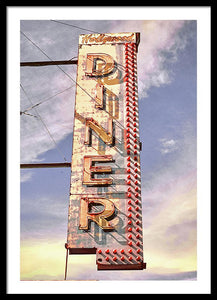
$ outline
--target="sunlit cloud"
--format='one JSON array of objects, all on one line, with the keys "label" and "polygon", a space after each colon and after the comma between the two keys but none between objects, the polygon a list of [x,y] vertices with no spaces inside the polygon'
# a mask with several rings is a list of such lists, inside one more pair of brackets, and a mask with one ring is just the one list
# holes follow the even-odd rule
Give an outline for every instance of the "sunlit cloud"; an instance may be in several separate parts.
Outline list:
[{"label": "sunlit cloud", "polygon": [[[75,90],[76,68],[65,66],[64,70],[71,76],[72,80],[64,74],[61,70],[54,66],[53,68],[45,67],[33,70],[29,68],[21,71],[21,82],[33,105],[48,97],[64,90],[71,86],[72,88],[57,96],[49,102],[42,104],[29,112],[36,116],[36,118],[23,115],[21,117],[21,162],[25,163],[30,162],[37,162],[38,156],[43,153],[53,148],[70,133],[72,133]],[[169,84],[172,79],[170,72],[170,68],[165,63],[175,61],[178,54],[178,50],[183,49],[188,39],[188,33],[182,35],[182,44],[180,40],[179,32],[186,22],[182,21],[152,21],[134,22],[126,21],[118,22],[112,21],[104,27],[99,24],[100,30],[120,32],[127,31],[141,31],[141,39],[139,47],[138,58],[139,62],[138,69],[138,74],[139,98],[146,96],[149,89],[153,86],[158,86]],[[63,48],[66,56],[71,54],[67,54],[72,47],[69,40],[60,46],[60,41],[56,38],[57,32],[50,33],[49,28],[54,24],[46,24],[44,28],[41,22],[37,30],[33,29],[25,33],[50,56],[54,59],[60,59],[62,53],[57,50]],[[37,60],[37,56],[42,60],[48,59],[23,36],[21,36],[21,42],[26,44],[21,53],[22,61]],[[31,104],[21,89],[21,111],[32,105]],[[47,131],[41,122],[38,114],[40,115],[54,139],[56,144],[51,140]],[[43,37],[40,33],[43,28]],[[60,156],[61,161],[64,155]],[[49,35],[45,33],[49,31]],[[31,58],[29,56],[31,51]]]},{"label": "sunlit cloud", "polygon": [[[140,63],[139,66],[139,84],[141,96],[147,96],[148,91],[152,86],[157,87],[170,83],[172,79],[170,69],[167,65],[167,63],[175,62],[177,59],[178,51],[184,46],[180,43],[179,32],[186,22],[182,21],[144,21],[144,30],[142,34],[140,47],[139,58]],[[184,38],[187,39],[187,36]]]},{"label": "sunlit cloud", "polygon": [[[197,239],[196,235],[197,225],[196,146],[196,138],[193,125],[186,122],[180,130],[178,137],[169,132],[156,137],[156,150],[159,154],[160,160],[155,167],[147,172],[143,170],[142,194],[143,212],[144,261],[147,262],[147,269],[140,272],[96,272],[96,266],[95,255],[82,256],[70,256],[69,260],[68,279],[73,280],[137,280],[174,280],[195,280],[197,266],[196,247]],[[39,194],[31,197],[23,197],[21,209],[21,228],[22,232],[21,245],[21,280],[62,280],[64,275],[65,257],[64,239],[61,238],[66,236],[67,206],[63,200],[56,197],[43,196]],[[47,151],[56,147],[38,118],[37,111],[41,116],[57,144],[68,135],[72,134],[73,124],[75,89],[73,82],[56,67],[54,72],[47,68],[43,68],[34,72],[27,71],[21,78],[22,84],[34,104],[56,93],[67,90],[53,99],[38,106],[36,112],[32,108],[31,113],[37,117],[25,116],[21,116],[21,162],[35,162],[40,161],[39,156]],[[171,84],[174,78],[171,69],[171,65],[178,60],[180,51],[184,50],[192,33],[186,29],[188,21],[113,21],[105,24],[94,22],[95,30],[99,29],[109,32],[117,32],[132,31],[141,32],[141,38],[138,55],[138,77],[139,97],[140,101],[146,101],[152,87],[160,87]],[[35,34],[35,26],[26,33],[48,53],[52,53],[52,58],[61,59],[61,55],[72,57],[77,51],[77,46],[69,51],[71,41],[67,41],[65,45],[58,46],[63,38],[57,39],[54,31],[48,39],[51,24],[46,26],[43,38],[41,34],[43,27],[41,23],[39,29]],[[29,45],[22,54],[25,60],[44,59],[42,54]],[[21,110],[31,106],[21,90]],[[32,172],[23,173],[21,178],[23,182],[33,179]],[[67,72],[72,78],[76,79],[76,69],[66,67]],[[22,37],[21,42],[27,44]],[[79,41],[74,40],[76,46]]]}]

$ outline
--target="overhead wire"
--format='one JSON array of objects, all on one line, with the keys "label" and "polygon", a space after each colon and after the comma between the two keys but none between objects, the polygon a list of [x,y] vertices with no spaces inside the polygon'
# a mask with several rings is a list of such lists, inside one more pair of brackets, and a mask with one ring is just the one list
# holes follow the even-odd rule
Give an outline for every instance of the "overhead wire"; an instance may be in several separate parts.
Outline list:
[{"label": "overhead wire", "polygon": [[37,116],[31,114],[26,112],[20,112],[20,115],[26,115],[37,118]]},{"label": "overhead wire", "polygon": [[[55,66],[60,69],[70,80],[74,82],[76,86],[77,86],[81,89],[95,102],[96,102],[96,99],[93,97],[75,80],[62,68],[58,65]],[[25,34],[21,31],[20,32],[40,51],[51,61],[53,61],[41,48],[37,45]],[[119,123],[120,127],[124,128],[122,124],[118,121],[116,120],[117,123]],[[111,116],[113,116],[110,112],[106,111],[106,113],[107,113]]]},{"label": "overhead wire", "polygon": [[[93,97],[75,80],[62,68],[58,65],[56,65],[70,80],[74,82],[76,86],[77,86],[85,92],[92,100],[96,102],[96,99]],[[21,31],[20,31],[22,35],[24,35],[26,38],[28,40],[40,51],[51,61],[53,61],[38,45],[29,38],[26,34]],[[62,22],[54,20],[51,20],[51,21],[64,24],[64,25],[68,25],[74,27],[79,28],[83,30],[88,30],[84,28],[83,28],[70,24],[69,24]],[[124,70],[122,70],[117,66],[122,66],[120,67],[124,68],[124,66],[118,63],[116,66],[117,69],[122,72]],[[120,122],[116,120],[116,121],[120,126],[121,128],[125,129],[125,128]],[[113,116],[111,112],[105,111],[107,113],[112,117]],[[98,32],[93,32],[96,33],[101,34]],[[89,31],[91,31],[90,29]]]},{"label": "overhead wire", "polygon": [[70,24],[63,22],[51,19],[50,21],[58,23],[69,26],[83,30],[88,31],[94,33],[100,34],[100,32],[98,32],[88,29],[83,28],[72,24]]},{"label": "overhead wire", "polygon": [[[59,152],[63,158],[65,162],[68,162],[63,153],[58,146],[56,142],[48,128],[41,116],[37,110],[36,107],[34,109],[38,117],[42,123],[48,134],[50,138],[53,142],[55,144],[56,148]],[[20,86],[29,102],[33,105],[33,104],[30,98],[24,88],[22,84],[20,82]]]},{"label": "overhead wire", "polygon": [[[57,67],[71,80],[83,90],[87,95],[95,100],[87,91],[76,82],[76,80],[75,80],[63,69],[58,65],[55,66]],[[53,61],[42,49],[38,46],[28,37],[21,31],[21,35],[22,34],[38,49],[51,61]]]},{"label": "overhead wire", "polygon": [[20,112],[20,114],[26,114],[26,112],[42,104],[51,100],[57,96],[72,88],[74,86],[71,86],[67,88],[62,91],[55,94],[37,103],[30,107],[29,107],[26,109]]},{"label": "overhead wire", "polygon": [[[94,33],[98,34],[102,34],[106,36],[108,35],[105,33],[99,32],[84,28],[71,24],[66,23],[64,22],[51,19],[50,21],[62,24],[63,25],[69,26],[80,29]],[[116,64],[124,68],[124,66],[122,64],[118,63]]]}]

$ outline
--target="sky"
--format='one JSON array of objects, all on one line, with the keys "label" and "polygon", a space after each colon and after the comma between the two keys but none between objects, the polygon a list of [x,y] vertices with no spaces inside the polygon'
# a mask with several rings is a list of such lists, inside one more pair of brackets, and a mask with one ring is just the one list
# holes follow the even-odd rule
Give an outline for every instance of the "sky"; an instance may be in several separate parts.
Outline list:
[{"label": "sky", "polygon": [[[197,274],[197,22],[193,20],[110,20],[68,20],[62,24],[49,20],[24,20],[20,22],[20,61],[55,60],[68,60],[78,56],[78,34],[86,34],[90,30],[103,33],[130,32],[140,32],[140,42],[138,54],[139,126],[142,144],[141,159],[141,168],[143,223],[144,260],[147,264],[147,269],[142,271],[105,271],[101,272],[96,270],[95,255],[70,255],[68,263],[68,280],[197,280]],[[69,199],[70,169],[37,169],[21,170],[20,223],[20,279],[25,281],[44,280],[63,280],[65,264],[65,245],[67,234],[67,219]],[[20,117],[20,163],[26,163],[71,161],[73,116],[74,112],[76,65],[60,66],[65,72],[54,66],[32,68],[22,67],[20,73],[20,111],[24,113]]]}]

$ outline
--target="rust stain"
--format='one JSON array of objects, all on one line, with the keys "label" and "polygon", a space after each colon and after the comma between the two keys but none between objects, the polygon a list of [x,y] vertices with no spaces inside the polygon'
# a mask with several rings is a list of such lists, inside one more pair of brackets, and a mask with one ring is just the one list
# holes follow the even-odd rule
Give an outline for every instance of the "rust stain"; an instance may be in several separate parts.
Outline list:
[{"label": "rust stain", "polygon": [[104,34],[100,34],[96,36],[97,35],[89,34],[91,35],[86,35],[82,38],[82,42],[83,44],[98,43],[104,44],[108,42],[132,42],[135,36],[135,34],[133,33],[129,36],[126,35],[124,36],[119,35],[115,36],[115,35],[113,36]]}]

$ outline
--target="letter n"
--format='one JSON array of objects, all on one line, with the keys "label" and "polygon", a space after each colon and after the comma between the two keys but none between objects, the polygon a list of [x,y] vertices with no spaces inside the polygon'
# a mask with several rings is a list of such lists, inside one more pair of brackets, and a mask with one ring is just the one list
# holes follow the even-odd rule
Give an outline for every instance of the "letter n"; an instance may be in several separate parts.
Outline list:
[{"label": "letter n", "polygon": [[103,140],[105,144],[110,145],[114,144],[113,143],[113,121],[111,117],[109,117],[108,120],[108,129],[107,133],[106,131],[102,126],[98,124],[99,123],[92,118],[86,118],[85,123],[85,139],[84,144],[86,145],[90,145],[91,143],[91,137],[92,131],[90,130],[94,130],[95,133]]}]

